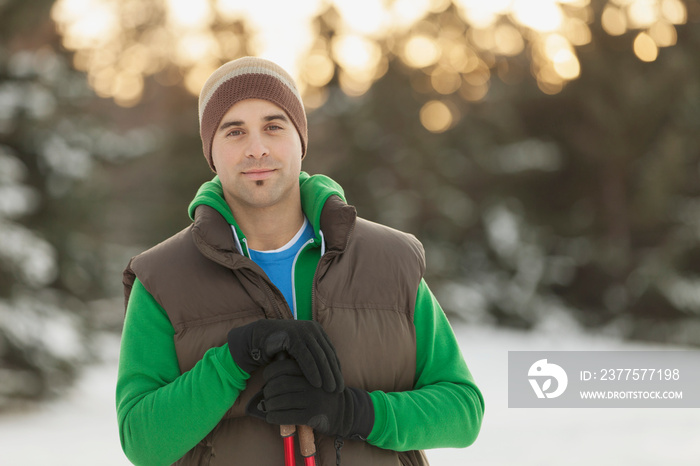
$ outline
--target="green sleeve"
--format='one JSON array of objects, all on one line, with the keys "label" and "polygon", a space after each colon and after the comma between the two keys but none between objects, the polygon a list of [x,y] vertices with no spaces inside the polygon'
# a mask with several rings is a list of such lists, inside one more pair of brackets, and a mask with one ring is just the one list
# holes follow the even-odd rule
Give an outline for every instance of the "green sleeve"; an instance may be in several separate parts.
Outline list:
[{"label": "green sleeve", "polygon": [[478,435],[484,412],[484,400],[469,371],[447,318],[423,279],[418,289],[414,319],[417,346],[416,377],[413,390],[404,392],[388,392],[376,391],[369,393],[375,408],[375,424],[367,440],[370,444],[386,449],[398,451],[447,447],[466,447],[473,443]]},{"label": "green sleeve", "polygon": [[122,447],[127,457],[136,465],[169,465],[180,458],[206,436],[218,423],[245,387],[249,375],[237,366],[231,357],[227,345],[211,348],[190,371],[181,375],[173,341],[174,329],[164,310],[138,280],[134,284],[128,304],[121,344],[116,393],[117,414]]}]

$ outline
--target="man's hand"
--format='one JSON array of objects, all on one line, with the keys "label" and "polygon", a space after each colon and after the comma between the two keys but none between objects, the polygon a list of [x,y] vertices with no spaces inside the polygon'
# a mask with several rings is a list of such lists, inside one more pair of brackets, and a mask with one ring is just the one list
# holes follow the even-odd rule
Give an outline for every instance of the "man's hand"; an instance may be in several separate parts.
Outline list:
[{"label": "man's hand", "polygon": [[269,364],[279,353],[286,352],[297,362],[301,372],[311,386],[315,388],[321,388],[325,392],[343,392],[344,382],[336,352],[323,328],[316,321],[307,321],[262,319],[244,326],[232,329],[228,335],[229,350],[234,360],[243,370],[250,373],[258,367]]},{"label": "man's hand", "polygon": [[339,392],[329,393],[312,386],[303,375],[300,366],[293,360],[287,359],[273,362],[265,368],[264,375],[266,382],[263,390],[251,399],[247,406],[246,411],[249,415],[260,418],[272,424],[287,425],[306,425],[323,434],[365,440],[372,430],[374,423],[374,409],[370,396],[366,391],[348,387]]}]

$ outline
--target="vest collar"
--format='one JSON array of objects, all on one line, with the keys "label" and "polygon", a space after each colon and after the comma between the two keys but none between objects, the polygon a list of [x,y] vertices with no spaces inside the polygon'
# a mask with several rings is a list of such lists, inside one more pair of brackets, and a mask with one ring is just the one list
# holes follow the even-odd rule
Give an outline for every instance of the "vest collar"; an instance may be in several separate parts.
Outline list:
[{"label": "vest collar", "polygon": [[[242,249],[244,247],[233,233],[231,227],[224,217],[215,209],[203,204],[196,207],[194,214],[193,238],[198,249],[207,257],[216,262],[228,267],[236,267],[241,259],[245,256]],[[329,251],[344,252],[355,224],[357,216],[356,209],[352,206],[347,204],[338,196],[333,195],[326,200],[320,218],[322,253]]]},{"label": "vest collar", "polygon": [[193,239],[197,247],[204,256],[216,262],[229,268],[235,268],[239,266],[243,257],[231,231],[230,225],[222,215],[215,209],[207,205],[203,204],[196,207],[194,214],[194,223],[192,229]]},{"label": "vest collar", "polygon": [[355,207],[346,203],[338,195],[333,195],[328,198],[325,203],[320,218],[320,225],[326,245],[326,251],[343,252],[346,248],[355,225],[357,214]]}]

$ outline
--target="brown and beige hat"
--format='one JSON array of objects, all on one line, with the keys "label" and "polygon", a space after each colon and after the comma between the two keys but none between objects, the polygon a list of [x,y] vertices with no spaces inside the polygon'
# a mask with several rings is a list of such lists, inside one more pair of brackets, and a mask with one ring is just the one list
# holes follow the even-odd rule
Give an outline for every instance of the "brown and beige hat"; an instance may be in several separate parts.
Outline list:
[{"label": "brown and beige hat", "polygon": [[308,137],[306,115],[301,97],[291,76],[283,69],[271,61],[255,57],[244,57],[226,63],[216,70],[208,79],[201,90],[199,98],[199,123],[204,155],[213,171],[216,172],[212,158],[212,140],[220,121],[232,105],[246,99],[260,99],[267,100],[279,106],[286,112],[299,133],[302,147],[302,158],[306,153]]}]

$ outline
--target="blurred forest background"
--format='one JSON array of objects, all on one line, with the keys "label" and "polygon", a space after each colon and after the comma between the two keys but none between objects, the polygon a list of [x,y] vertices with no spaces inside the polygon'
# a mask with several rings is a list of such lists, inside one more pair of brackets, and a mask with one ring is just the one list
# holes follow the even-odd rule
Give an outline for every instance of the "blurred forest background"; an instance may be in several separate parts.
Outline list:
[{"label": "blurred forest background", "polygon": [[415,234],[427,247],[428,281],[451,319],[477,324],[566,332],[591,331],[624,338],[700,346],[700,2],[694,0],[440,0],[261,2],[227,0],[0,0],[0,411],[26,401],[60,393],[95,352],[96,334],[120,331],[123,315],[121,272],[131,257],[189,224],[186,208],[201,183],[212,176],[202,155],[198,131],[196,94],[209,73],[227,60],[254,54],[277,61],[297,77],[309,112],[310,142],[303,169],[333,177],[362,216]]}]

